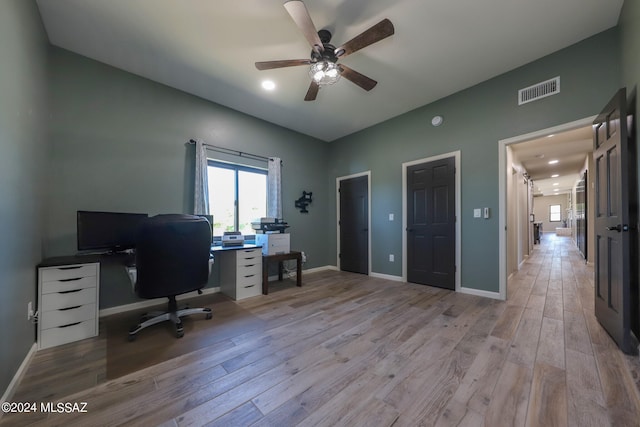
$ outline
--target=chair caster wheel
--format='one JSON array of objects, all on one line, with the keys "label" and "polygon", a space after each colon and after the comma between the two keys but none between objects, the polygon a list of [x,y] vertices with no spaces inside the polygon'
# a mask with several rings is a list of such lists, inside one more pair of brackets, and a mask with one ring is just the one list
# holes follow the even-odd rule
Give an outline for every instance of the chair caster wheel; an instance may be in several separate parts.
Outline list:
[{"label": "chair caster wheel", "polygon": [[212,319],[212,313],[210,312],[209,311],[206,315],[205,319],[209,320]]},{"label": "chair caster wheel", "polygon": [[128,341],[131,342],[135,341],[137,337],[137,335],[135,334],[129,334],[128,337]]},{"label": "chair caster wheel", "polygon": [[184,331],[182,330],[177,330],[176,333],[176,337],[178,338],[182,338],[184,335]]}]

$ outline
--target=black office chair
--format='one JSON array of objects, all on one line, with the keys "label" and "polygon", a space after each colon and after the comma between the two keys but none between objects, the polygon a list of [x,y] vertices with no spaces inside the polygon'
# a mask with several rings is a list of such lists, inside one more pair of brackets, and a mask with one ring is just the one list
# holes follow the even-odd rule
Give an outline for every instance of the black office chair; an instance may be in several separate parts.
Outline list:
[{"label": "black office chair", "polygon": [[150,313],[143,315],[138,325],[131,328],[128,340],[134,341],[139,330],[170,319],[175,325],[177,338],[183,337],[184,333],[180,318],[188,315],[202,313],[206,314],[206,319],[212,319],[211,308],[190,308],[178,309],[175,296],[197,290],[200,294],[202,288],[207,284],[209,273],[209,262],[211,239],[211,228],[209,222],[204,218],[196,216],[175,214],[153,216],[146,220],[139,231],[136,246],[136,262],[137,278],[134,290],[139,297],[150,299],[164,297],[169,299],[167,311]]}]

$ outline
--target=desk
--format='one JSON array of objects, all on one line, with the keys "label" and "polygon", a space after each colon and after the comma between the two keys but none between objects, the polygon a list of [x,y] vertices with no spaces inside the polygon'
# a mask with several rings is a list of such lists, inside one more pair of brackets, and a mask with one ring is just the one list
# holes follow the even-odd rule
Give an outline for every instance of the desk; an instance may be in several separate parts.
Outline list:
[{"label": "desk", "polygon": [[283,266],[282,262],[286,260],[297,260],[297,269],[296,284],[299,288],[303,285],[301,284],[302,276],[302,254],[298,251],[290,251],[289,253],[270,255],[263,255],[262,269],[263,269],[262,291],[263,295],[268,295],[268,266],[270,262],[278,262],[278,278],[281,282],[283,278]]}]

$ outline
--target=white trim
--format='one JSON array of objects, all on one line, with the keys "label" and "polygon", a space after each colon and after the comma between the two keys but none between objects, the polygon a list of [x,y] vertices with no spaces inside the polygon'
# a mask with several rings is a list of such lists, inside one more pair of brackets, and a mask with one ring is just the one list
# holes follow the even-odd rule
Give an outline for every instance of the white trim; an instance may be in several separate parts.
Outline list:
[{"label": "white trim", "polygon": [[[26,370],[30,364],[33,357],[37,350],[37,343],[33,343],[32,347],[31,347],[12,379],[4,393],[0,401],[1,402],[6,402],[11,401],[16,390]],[[3,413],[0,413],[0,418],[1,418]]]},{"label": "white trim", "polygon": [[506,222],[506,172],[507,168],[506,161],[506,146],[542,137],[550,134],[554,134],[587,126],[591,126],[597,116],[592,116],[586,118],[540,130],[498,141],[499,169],[499,235],[499,291],[500,299],[507,300],[506,249],[506,241],[507,237]]},{"label": "white trim", "polygon": [[[149,307],[158,305],[166,302],[166,298],[156,298],[143,301],[102,309],[99,312],[99,316],[103,317]],[[195,291],[193,292],[187,293],[177,296],[176,299],[178,301],[199,296],[199,294]],[[206,288],[202,289],[202,296],[221,292],[219,287],[213,287],[211,288]]]},{"label": "white trim", "polygon": [[461,286],[457,291],[461,293],[473,295],[483,297],[500,300],[502,300],[499,293],[498,292],[494,292],[465,287]]},{"label": "white trim", "polygon": [[368,275],[371,277],[389,280],[392,281],[401,282],[405,282],[401,276],[391,275],[379,273],[372,272]]},{"label": "white trim", "polygon": [[414,165],[434,161],[446,158],[454,157],[455,161],[455,209],[456,221],[455,230],[456,234],[455,249],[455,261],[456,265],[455,280],[455,292],[461,291],[461,273],[462,269],[461,260],[461,199],[461,150],[456,151],[403,163],[402,166],[402,222],[402,281],[407,282],[407,239],[406,235],[407,221],[407,167]]},{"label": "white trim", "polygon": [[337,177],[336,180],[336,250],[336,261],[337,269],[340,270],[340,231],[339,220],[340,222],[340,194],[339,190],[340,186],[340,181],[359,177],[363,176],[367,176],[368,194],[368,270],[368,275],[371,275],[372,261],[371,229],[372,231],[371,222],[371,176],[371,170],[346,176]]},{"label": "white trim", "polygon": [[306,273],[312,273],[330,270],[331,270],[335,271],[339,269],[335,266],[329,265],[324,265],[326,266],[317,267],[303,270],[303,274]]}]

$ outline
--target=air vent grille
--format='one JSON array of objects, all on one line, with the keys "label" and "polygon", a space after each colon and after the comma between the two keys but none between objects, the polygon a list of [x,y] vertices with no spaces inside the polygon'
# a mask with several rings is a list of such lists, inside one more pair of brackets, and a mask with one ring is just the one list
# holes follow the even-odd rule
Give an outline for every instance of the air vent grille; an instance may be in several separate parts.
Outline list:
[{"label": "air vent grille", "polygon": [[527,103],[546,97],[560,93],[560,76],[554,78],[519,90],[518,93],[518,106]]}]

